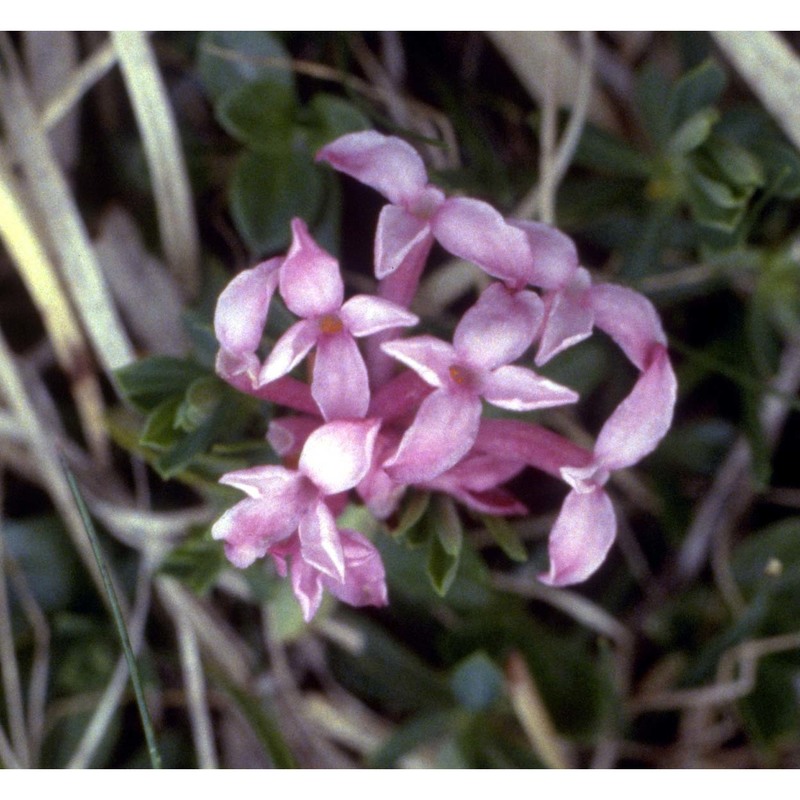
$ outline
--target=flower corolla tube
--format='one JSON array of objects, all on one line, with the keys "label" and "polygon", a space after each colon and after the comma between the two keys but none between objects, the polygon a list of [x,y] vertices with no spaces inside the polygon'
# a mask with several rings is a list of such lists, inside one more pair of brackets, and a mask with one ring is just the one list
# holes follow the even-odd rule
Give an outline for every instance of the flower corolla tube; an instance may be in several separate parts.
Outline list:
[{"label": "flower corolla tube", "polygon": [[[570,238],[550,225],[506,218],[484,201],[452,196],[429,183],[424,162],[413,146],[397,138],[370,131],[345,135],[321,149],[317,159],[380,192],[389,201],[379,214],[373,252],[377,292],[347,298],[338,261],[315,242],[304,221],[293,220],[290,250],[237,275],[219,296],[214,322],[218,342],[217,373],[231,385],[282,408],[270,424],[268,440],[284,465],[260,465],[228,473],[220,480],[245,494],[212,528],[234,566],[245,567],[269,555],[280,575],[288,575],[307,621],[318,611],[325,590],[351,606],[384,605],[387,601],[386,577],[378,547],[364,534],[338,524],[337,517],[351,503],[362,503],[377,519],[390,519],[409,490],[441,493],[477,513],[498,516],[522,515],[527,509],[504,485],[527,468],[539,469],[563,481],[568,490],[549,537],[549,569],[539,580],[557,587],[584,581],[601,566],[616,537],[616,516],[606,485],[613,472],[633,465],[653,451],[671,425],[677,385],[659,316],[648,299],[628,288],[593,281]],[[534,371],[597,330],[609,335],[639,373],[632,390],[603,424],[591,451],[532,421],[525,412],[577,403],[578,393]],[[405,333],[421,321],[410,309],[434,241],[451,254],[479,266],[487,275],[486,287],[457,323],[450,342],[423,332]],[[267,318],[276,293],[296,320],[278,339],[264,346]],[[312,359],[307,381],[292,374],[306,358]]]}]

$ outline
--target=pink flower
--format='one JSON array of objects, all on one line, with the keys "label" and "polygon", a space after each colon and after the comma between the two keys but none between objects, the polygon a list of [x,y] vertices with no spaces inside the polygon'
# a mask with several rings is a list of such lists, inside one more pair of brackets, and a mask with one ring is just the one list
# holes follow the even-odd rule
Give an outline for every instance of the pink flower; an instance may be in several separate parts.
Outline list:
[{"label": "pink flower", "polygon": [[245,568],[297,532],[299,537],[299,554],[308,565],[340,582],[346,579],[346,559],[333,514],[328,504],[331,497],[355,487],[369,471],[380,420],[350,420],[327,423],[319,427],[308,436],[302,449],[297,471],[270,464],[227,473],[219,481],[242,490],[249,496],[227,511],[212,528],[213,538],[224,540],[227,558],[237,567]]},{"label": "pink flower", "polygon": [[276,343],[259,373],[258,384],[262,386],[286,375],[315,347],[316,354],[310,392],[326,420],[364,417],[369,407],[370,395],[366,367],[354,339],[387,329],[417,324],[419,318],[404,309],[386,300],[366,295],[358,295],[343,303],[344,289],[337,261],[313,241],[304,222],[296,218],[292,224],[294,239],[280,270],[279,279],[280,293],[289,309],[303,319],[291,327]]},{"label": "pink flower", "polygon": [[384,465],[389,475],[400,483],[415,483],[429,481],[454,466],[471,448],[477,435],[482,411],[481,398],[498,407],[519,411],[539,409],[574,402],[578,397],[575,392],[521,367],[508,365],[527,349],[538,327],[542,312],[540,299],[532,292],[507,290],[502,284],[494,284],[486,289],[474,306],[466,312],[455,331],[452,345],[430,336],[420,336],[383,344],[384,351],[417,372],[422,379],[436,389],[422,401],[413,423],[404,435],[396,453]]},{"label": "pink flower", "polygon": [[352,530],[345,529],[338,532],[342,548],[344,564],[344,576],[342,581],[315,567],[304,558],[301,538],[296,535],[282,541],[269,551],[280,576],[285,577],[287,573],[287,559],[290,563],[291,580],[294,593],[300,604],[305,621],[309,622],[318,610],[321,603],[324,589],[329,591],[340,600],[352,606],[385,606],[388,601],[384,568],[379,553],[372,543],[362,535]]}]

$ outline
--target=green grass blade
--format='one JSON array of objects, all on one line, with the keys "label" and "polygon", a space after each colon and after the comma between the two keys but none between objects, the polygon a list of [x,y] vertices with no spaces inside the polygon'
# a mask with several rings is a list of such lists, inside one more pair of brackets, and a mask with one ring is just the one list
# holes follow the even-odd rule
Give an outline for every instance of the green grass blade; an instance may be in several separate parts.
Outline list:
[{"label": "green grass blade", "polygon": [[161,769],[161,759],[156,742],[152,722],[145,701],[142,683],[126,626],[112,582],[101,551],[98,538],[87,507],[79,490],[73,474],[62,458],[62,465],[68,483],[81,517],[100,571],[124,653],[127,661],[137,703],[143,726],[151,764],[154,769]]}]

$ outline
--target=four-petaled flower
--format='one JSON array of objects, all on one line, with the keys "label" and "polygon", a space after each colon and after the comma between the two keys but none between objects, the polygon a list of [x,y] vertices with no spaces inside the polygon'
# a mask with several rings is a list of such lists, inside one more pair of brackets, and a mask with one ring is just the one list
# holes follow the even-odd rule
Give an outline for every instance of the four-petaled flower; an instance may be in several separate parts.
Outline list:
[{"label": "four-petaled flower", "polygon": [[388,329],[413,325],[419,321],[415,315],[387,300],[366,295],[357,295],[344,302],[344,288],[337,261],[313,241],[304,222],[296,218],[292,223],[293,243],[280,269],[279,284],[281,295],[289,310],[303,319],[289,328],[272,349],[258,376],[258,383],[261,387],[288,374],[315,346],[316,350],[311,387],[311,393],[325,419],[362,418],[367,413],[370,399],[369,382],[365,364],[354,338],[367,336]]},{"label": "four-petaled flower", "polygon": [[527,291],[511,292],[498,282],[487,288],[473,307],[467,311],[455,331],[452,345],[426,334],[383,344],[384,351],[415,371],[436,390],[421,403],[414,421],[405,434],[396,452],[385,464],[388,474],[397,481],[405,483],[429,481],[455,465],[471,448],[477,435],[482,409],[481,398],[498,407],[519,411],[535,410],[575,402],[579,397],[574,391],[538,375],[529,369],[508,364],[526,351],[536,333],[542,314],[541,301],[535,293]]}]

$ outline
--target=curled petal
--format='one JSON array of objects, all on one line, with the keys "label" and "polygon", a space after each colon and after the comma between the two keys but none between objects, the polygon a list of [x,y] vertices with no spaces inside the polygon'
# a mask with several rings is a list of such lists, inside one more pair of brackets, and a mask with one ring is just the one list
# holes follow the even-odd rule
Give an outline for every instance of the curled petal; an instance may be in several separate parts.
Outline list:
[{"label": "curled petal", "polygon": [[569,285],[550,294],[546,299],[546,315],[536,359],[537,366],[544,364],[557,354],[587,338],[591,335],[594,323],[594,311],[591,305],[589,293],[590,279],[587,271],[580,267]]},{"label": "curled petal", "polygon": [[231,486],[245,492],[248,496],[277,503],[285,503],[289,495],[294,496],[299,489],[298,482],[302,482],[302,477],[298,473],[276,465],[263,465],[225,473],[219,480],[220,483]]},{"label": "curled petal", "polygon": [[316,156],[317,160],[327,161],[336,169],[379,191],[393,203],[400,205],[412,202],[416,195],[424,189],[427,183],[427,173],[422,159],[413,147],[399,138],[386,136],[374,131],[364,131],[345,135],[322,148]]},{"label": "curled petal", "polygon": [[272,349],[259,374],[258,383],[262,386],[282,377],[291,371],[307,354],[316,343],[319,336],[319,328],[316,321],[306,320],[301,320],[290,327],[278,340]]},{"label": "curled petal", "polygon": [[300,519],[298,531],[300,542],[300,556],[308,564],[339,581],[344,579],[345,569],[344,556],[339,534],[334,517],[325,503],[320,500]]},{"label": "curled petal", "polygon": [[393,273],[426,242],[433,240],[429,222],[416,216],[400,206],[386,205],[381,211],[378,222],[375,241],[375,274],[378,279],[382,279]]},{"label": "curled petal", "polygon": [[346,529],[339,532],[345,560],[345,577],[340,583],[323,576],[324,586],[340,600],[352,606],[384,606],[388,602],[385,572],[379,552],[371,542],[362,535],[352,530]]},{"label": "curled petal", "polygon": [[578,267],[579,263],[577,250],[573,241],[562,232],[551,226],[538,222],[518,220],[509,220],[510,224],[522,230],[526,235],[530,254],[531,262],[527,271],[528,283],[547,289],[556,289],[565,285]]},{"label": "curled petal", "polygon": [[644,371],[648,366],[653,344],[666,345],[666,338],[658,314],[650,301],[639,293],[625,287],[608,284],[601,284],[591,288],[590,297],[595,316],[595,325],[612,337],[631,361],[640,371]]},{"label": "curled petal", "polygon": [[280,268],[283,258],[273,258],[238,274],[227,286],[220,295],[215,309],[214,322],[215,335],[224,349],[235,355],[251,354],[256,351],[260,343],[271,299],[278,284]]},{"label": "curled petal", "polygon": [[337,312],[341,305],[344,295],[344,288],[338,262],[315,242],[309,233],[306,224],[300,219],[292,220],[293,240],[280,272],[280,292],[287,306],[292,312],[301,317],[315,317]]},{"label": "curled petal", "polygon": [[395,481],[408,484],[429,481],[455,465],[472,447],[479,427],[482,408],[480,399],[472,393],[436,390],[422,402],[412,425],[405,433],[397,451],[384,465],[388,475]]},{"label": "curled petal", "polygon": [[603,562],[616,536],[616,518],[610,499],[602,488],[597,487],[590,493],[569,492],[549,537],[550,571],[545,575],[540,576],[540,581],[553,586],[565,586],[583,581],[595,572]]},{"label": "curled petal", "polygon": [[364,417],[369,406],[370,396],[368,376],[364,360],[352,336],[345,331],[337,334],[321,336],[318,341],[311,388],[312,394],[326,420]]},{"label": "curled petal", "polygon": [[458,356],[454,348],[449,344],[429,335],[423,335],[385,343],[380,347],[386,353],[412,369],[428,384],[435,387],[442,387],[450,381],[449,368],[458,360]]},{"label": "curled petal", "polygon": [[323,589],[322,574],[311,565],[307,563],[300,556],[296,556],[292,559],[291,568],[291,580],[293,592],[299,603],[305,622],[310,622],[320,607],[323,597]]},{"label": "curled petal", "polygon": [[307,439],[300,458],[299,468],[326,496],[345,491],[357,485],[365,476],[370,468],[375,441],[381,420],[340,420],[328,423],[316,429]]},{"label": "curled petal", "polygon": [[536,410],[576,402],[580,396],[572,390],[543,377],[526,368],[515,366],[502,366],[483,378],[481,395],[490,403],[499,407],[517,411]]},{"label": "curled petal", "polygon": [[525,233],[518,228],[508,224],[499,212],[485,202],[468,198],[452,198],[444,202],[434,217],[432,225],[434,235],[441,245],[452,254],[476,264],[489,274],[519,288],[528,283],[531,261],[531,256]]},{"label": "curled petal", "polygon": [[614,470],[630,466],[652,452],[670,427],[677,393],[677,383],[665,347],[657,346],[651,365],[640,377],[631,392],[616,409],[600,431],[595,448],[596,459],[607,468]]},{"label": "curled petal", "polygon": [[215,363],[215,371],[222,379],[241,391],[251,394],[256,388],[257,381],[261,366],[260,360],[255,352],[234,353],[222,347],[218,352]]},{"label": "curled petal", "polygon": [[285,509],[278,505],[255,499],[247,499],[240,502],[224,513],[212,528],[212,537],[217,540],[224,540],[226,557],[238,568],[245,568],[251,565],[255,560],[264,556],[271,547],[294,532],[299,522],[298,516],[292,513],[293,509]]},{"label": "curled petal", "polygon": [[340,318],[346,327],[353,336],[359,337],[368,336],[383,330],[416,325],[420,321],[417,316],[391,301],[368,295],[358,295],[345,302],[340,311]]},{"label": "curled petal", "polygon": [[488,369],[492,369],[515,360],[524,353],[531,343],[540,326],[543,315],[543,304],[538,295],[530,291],[511,291],[501,283],[494,283],[485,289],[478,300],[463,316],[454,333],[453,344],[460,356],[472,364]]}]

